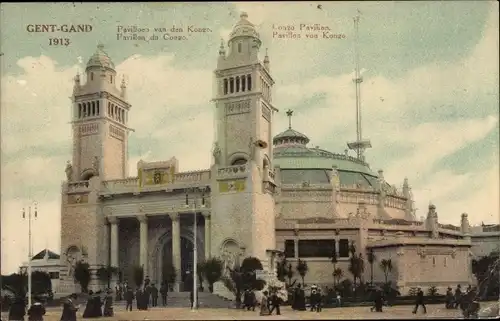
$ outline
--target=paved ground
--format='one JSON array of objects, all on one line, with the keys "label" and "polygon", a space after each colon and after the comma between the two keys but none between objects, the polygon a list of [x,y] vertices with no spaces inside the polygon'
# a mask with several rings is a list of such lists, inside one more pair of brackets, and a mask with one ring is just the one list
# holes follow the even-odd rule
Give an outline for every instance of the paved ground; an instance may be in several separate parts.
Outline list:
[{"label": "paved ground", "polygon": [[[258,312],[250,312],[241,310],[229,309],[201,309],[193,312],[186,308],[155,308],[148,311],[140,311],[126,312],[122,306],[115,308],[115,316],[112,318],[99,318],[99,320],[209,320],[248,320],[258,318],[277,320],[327,319],[422,319],[445,318],[461,318],[460,310],[446,310],[441,303],[440,305],[428,305],[428,314],[424,315],[421,311],[416,315],[411,313],[412,306],[398,306],[385,308],[383,313],[370,312],[369,307],[336,308],[324,310],[320,313],[304,311],[302,312],[293,311],[288,307],[284,307],[280,316],[275,315],[263,317],[259,317]],[[60,320],[61,308],[49,308],[44,320],[51,321]],[[6,320],[7,315],[2,312],[2,320]],[[485,307],[493,303],[483,303]],[[81,313],[79,313],[77,318],[81,319]]]}]

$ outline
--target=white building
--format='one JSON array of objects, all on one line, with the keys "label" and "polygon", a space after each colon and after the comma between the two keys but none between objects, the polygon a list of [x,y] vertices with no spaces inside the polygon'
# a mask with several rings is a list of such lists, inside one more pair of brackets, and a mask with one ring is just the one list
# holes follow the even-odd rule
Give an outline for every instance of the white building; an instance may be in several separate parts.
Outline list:
[{"label": "white building", "polygon": [[[113,62],[100,45],[87,64],[85,83],[77,75],[73,93],[73,158],[66,168],[67,179],[62,185],[61,292],[77,291],[71,274],[77,260],[86,260],[94,270],[106,265],[118,266],[132,283],[131,268],[142,265],[153,281],[160,282],[164,265],[172,264],[178,272],[177,289],[181,289],[184,273],[192,268],[193,243],[197,241],[199,261],[214,256],[222,257],[228,266],[247,256],[258,257],[269,272],[277,267],[273,249],[283,251],[291,262],[302,259],[308,262],[309,271],[305,279],[306,283],[333,284],[331,254],[337,251],[338,265],[348,278],[349,245],[353,243],[366,259],[369,250],[375,253],[374,280],[383,282],[384,276],[377,261],[391,258],[394,269],[389,277],[403,292],[414,286],[435,286],[443,288],[472,282],[470,264],[471,235],[467,215],[462,215],[459,227],[439,224],[435,205],[430,205],[426,221],[415,220],[411,189],[407,180],[401,180],[402,188],[386,183],[382,171],[374,172],[364,160],[307,146],[310,138],[290,127],[273,137],[273,118],[278,109],[273,104],[273,79],[268,55],[259,60],[261,42],[257,31],[243,13],[240,20],[234,27],[227,45],[221,44],[215,72],[214,114],[217,132],[212,167],[191,172],[179,172],[179,161],[174,157],[166,161],[137,163],[138,177],[127,177],[129,117],[132,107],[127,101],[126,86],[123,81],[118,90]],[[193,224],[195,216],[198,223],[197,237],[194,241]],[[227,295],[223,286],[219,284],[215,291]],[[369,279],[370,269],[366,267],[363,278]],[[98,280],[93,280],[90,287],[98,287]],[[187,193],[189,197],[189,208],[185,207]]]},{"label": "white building", "polygon": [[[52,287],[52,291],[57,294],[59,287],[60,271],[61,267],[60,262],[60,255],[47,249],[45,249],[33,256],[31,260],[31,268],[32,272],[36,271],[40,271],[49,274],[51,281]],[[28,262],[25,262],[20,268],[21,272],[28,272]]]}]

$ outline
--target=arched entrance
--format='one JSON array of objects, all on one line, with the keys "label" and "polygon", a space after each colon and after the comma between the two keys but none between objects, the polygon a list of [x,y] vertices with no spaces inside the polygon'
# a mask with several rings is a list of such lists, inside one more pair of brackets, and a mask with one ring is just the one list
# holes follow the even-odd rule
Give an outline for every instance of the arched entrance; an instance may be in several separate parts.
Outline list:
[{"label": "arched entrance", "polygon": [[[185,283],[188,270],[191,274],[193,270],[194,255],[194,246],[192,241],[188,238],[181,236],[181,268],[180,275],[176,278],[181,281],[180,288],[181,291],[187,291],[191,288]],[[172,243],[171,238],[165,242],[161,253],[162,267],[162,276],[166,275],[166,269],[173,264],[172,249]]]}]

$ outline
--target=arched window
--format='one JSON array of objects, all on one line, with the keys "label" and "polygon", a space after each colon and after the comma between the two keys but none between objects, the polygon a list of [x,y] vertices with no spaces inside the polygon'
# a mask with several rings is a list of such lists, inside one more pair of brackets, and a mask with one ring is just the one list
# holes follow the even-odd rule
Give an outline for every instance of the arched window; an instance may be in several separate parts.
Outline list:
[{"label": "arched window", "polygon": [[230,93],[234,93],[234,79],[232,76],[230,79]]},{"label": "arched window", "polygon": [[90,74],[91,81],[93,81],[94,77],[94,75],[92,71]]},{"label": "arched window", "polygon": [[252,79],[250,74],[248,75],[247,76],[247,85],[248,91],[251,91],[252,89]]},{"label": "arched window", "polygon": [[110,83],[113,83],[113,77],[114,76],[110,75]]},{"label": "arched window", "polygon": [[227,78],[223,80],[224,90],[224,95],[228,94],[228,80]]},{"label": "arched window", "polygon": [[242,49],[242,44],[240,43],[238,43],[238,52],[241,53]]},{"label": "arched window", "polygon": [[231,165],[242,165],[247,163],[247,160],[243,158],[238,158],[234,160]]}]

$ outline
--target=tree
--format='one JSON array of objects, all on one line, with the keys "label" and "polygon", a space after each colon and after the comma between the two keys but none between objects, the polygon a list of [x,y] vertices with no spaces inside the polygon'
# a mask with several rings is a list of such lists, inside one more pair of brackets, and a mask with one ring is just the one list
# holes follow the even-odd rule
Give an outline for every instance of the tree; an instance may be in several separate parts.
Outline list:
[{"label": "tree", "polygon": [[256,279],[256,271],[263,269],[262,265],[259,259],[254,257],[246,257],[240,265],[236,264],[232,269],[228,267],[230,277],[228,278],[223,277],[222,280],[228,289],[235,295],[237,308],[241,306],[241,295],[244,290],[262,290],[265,284],[265,281]]},{"label": "tree", "polygon": [[480,297],[483,298],[489,295],[499,295],[500,291],[499,281],[500,259],[498,253],[493,253],[493,252],[488,255],[480,258],[472,260],[472,272],[476,278],[478,282],[478,288]]},{"label": "tree", "polygon": [[175,268],[171,262],[165,262],[162,267],[162,274],[163,280],[161,281],[167,282],[168,285],[171,285],[175,284],[177,277],[177,273],[175,269]]},{"label": "tree", "polygon": [[373,249],[370,249],[369,253],[368,251],[367,261],[369,262],[370,266],[370,284],[373,285],[373,266],[376,259],[376,258],[374,254]]},{"label": "tree", "polygon": [[204,267],[204,262],[198,262],[197,264],[197,268],[198,284],[199,282],[198,287],[201,292],[205,291],[204,290],[203,283],[204,275],[204,271],[205,265]]},{"label": "tree", "polygon": [[98,278],[101,282],[106,283],[108,288],[110,288],[110,284],[113,277],[113,276],[117,274],[119,270],[117,267],[114,267],[109,265],[107,266],[103,266],[96,271],[96,274]]},{"label": "tree", "polygon": [[81,260],[75,264],[74,273],[74,279],[81,287],[83,293],[87,293],[88,291],[88,286],[90,282],[91,278],[91,274],[90,267],[88,263]]},{"label": "tree", "polygon": [[391,272],[393,268],[391,259],[384,259],[380,262],[380,266],[384,273],[385,277],[385,283],[389,282],[388,281],[388,276],[390,272]]},{"label": "tree", "polygon": [[144,270],[143,266],[134,266],[133,271],[133,278],[134,282],[137,287],[141,287],[144,281]]},{"label": "tree", "polygon": [[288,263],[285,256],[282,259],[278,261],[277,268],[277,278],[284,283],[287,275],[287,269]]},{"label": "tree", "polygon": [[353,276],[353,283],[355,287],[356,285],[356,280],[361,280],[361,275],[363,274],[364,270],[364,262],[360,254],[358,256],[356,253],[356,249],[353,242],[351,244],[349,251],[350,249],[351,256],[349,260],[349,265],[348,269],[349,271]]},{"label": "tree", "polygon": [[222,268],[223,270],[223,262],[219,258],[213,257],[211,258],[210,258],[204,262],[204,276],[209,285],[209,292],[213,294],[213,287],[214,283],[220,280],[221,280],[223,273]]},{"label": "tree", "polygon": [[[291,286],[292,286],[292,279],[294,275],[294,271],[291,263],[289,263],[287,269],[286,273],[286,277],[287,277],[289,282],[288,285]],[[295,281],[294,282],[295,284]]]},{"label": "tree", "polygon": [[335,272],[336,268],[336,264],[338,263],[337,255],[337,252],[335,248],[332,253],[331,262],[333,265],[333,269]]},{"label": "tree", "polygon": [[306,261],[301,260],[299,259],[297,263],[296,269],[300,276],[302,280],[302,284],[304,287],[305,281],[304,283],[305,276],[306,276],[309,269]]},{"label": "tree", "polygon": [[341,277],[342,279],[343,274],[343,270],[339,268],[336,268],[332,274],[334,279],[334,284],[335,286],[339,284]]}]

